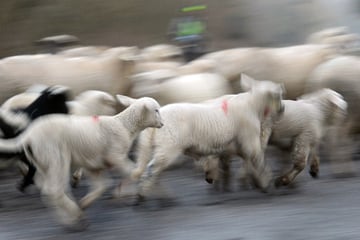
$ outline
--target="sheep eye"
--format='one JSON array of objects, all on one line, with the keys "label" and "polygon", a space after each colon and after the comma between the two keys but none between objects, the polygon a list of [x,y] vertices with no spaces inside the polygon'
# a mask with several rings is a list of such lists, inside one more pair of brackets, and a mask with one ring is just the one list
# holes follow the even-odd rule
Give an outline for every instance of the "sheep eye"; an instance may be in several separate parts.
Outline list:
[{"label": "sheep eye", "polygon": [[157,113],[159,113],[159,110],[157,109],[154,111]]}]

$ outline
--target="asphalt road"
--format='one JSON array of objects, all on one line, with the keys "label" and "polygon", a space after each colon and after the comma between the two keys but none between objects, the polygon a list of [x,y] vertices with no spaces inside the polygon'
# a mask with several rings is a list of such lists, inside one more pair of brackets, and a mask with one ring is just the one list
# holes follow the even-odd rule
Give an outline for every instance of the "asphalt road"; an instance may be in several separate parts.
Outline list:
[{"label": "asphalt road", "polygon": [[[347,178],[335,178],[331,175],[329,165],[325,163],[321,165],[320,179],[312,179],[305,170],[296,181],[295,187],[278,189],[269,195],[255,191],[239,191],[234,185],[234,191],[230,193],[223,193],[215,192],[212,187],[204,181],[202,173],[189,167],[167,171],[161,180],[174,197],[176,205],[169,207],[161,207],[158,201],[152,200],[144,207],[137,207],[131,206],[132,198],[117,199],[110,198],[110,191],[86,211],[90,224],[89,228],[83,232],[69,233],[56,223],[51,211],[42,202],[38,191],[34,188],[30,189],[29,193],[23,194],[17,191],[14,186],[18,178],[14,172],[1,171],[0,184],[0,240],[23,239],[29,240],[52,239],[79,240],[83,239],[102,240],[116,239],[137,240],[191,240],[241,240],[251,239],[270,240],[306,240],[337,240],[360,239],[360,175]],[[85,193],[87,186],[87,181],[82,181],[80,187],[73,192],[77,198]],[[355,167],[360,168],[359,160]]]}]

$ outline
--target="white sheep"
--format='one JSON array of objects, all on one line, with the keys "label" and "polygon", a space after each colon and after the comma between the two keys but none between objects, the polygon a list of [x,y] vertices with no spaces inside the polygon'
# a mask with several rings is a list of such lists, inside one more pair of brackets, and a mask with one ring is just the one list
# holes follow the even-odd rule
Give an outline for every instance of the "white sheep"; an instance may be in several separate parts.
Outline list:
[{"label": "white sheep", "polygon": [[[76,115],[114,115],[116,112],[116,100],[113,96],[108,93],[101,91],[93,90],[89,90],[83,92],[76,96],[74,100],[66,102],[69,109],[69,113]],[[12,110],[21,109],[26,107],[30,104],[37,98],[40,96],[40,92],[34,92],[28,89],[28,91],[18,94],[12,97],[7,100],[1,105],[1,109],[6,110]]]},{"label": "white sheep", "polygon": [[[117,113],[116,106],[116,99],[111,95],[105,92],[93,90],[89,90],[83,92],[76,96],[74,100],[65,102],[69,109],[69,114],[78,115],[96,116],[101,115],[113,115]],[[40,96],[40,93],[34,91],[34,86],[28,90],[29,91],[14,96],[3,103],[1,109],[9,111],[10,110],[14,110],[24,108],[26,107],[38,97]],[[77,169],[73,175],[73,180],[72,184],[74,187],[77,186],[83,174],[82,169]],[[12,120],[8,122],[14,122],[14,124],[18,125],[22,124],[22,118],[16,116],[10,115],[11,119]],[[20,169],[24,175],[27,173],[27,168],[24,164],[19,164]],[[9,115],[8,113],[5,116]]]},{"label": "white sheep", "polygon": [[346,118],[338,132],[336,137],[330,138],[330,144],[334,144],[334,147],[329,155],[333,168],[333,173],[336,175],[354,174],[356,172],[352,162],[352,154],[354,153],[355,143],[354,139],[360,132],[360,112],[358,109],[358,104],[360,100],[360,84],[358,80],[360,75],[360,57],[352,56],[342,56],[330,60],[320,65],[313,71],[308,80],[307,85],[307,91],[311,92],[323,88],[329,88],[340,93],[348,104],[348,113]]},{"label": "white sheep", "polygon": [[[303,95],[296,101],[284,100],[285,110],[283,117],[276,123],[272,129],[272,134],[268,143],[277,146],[285,147],[290,150],[290,154],[293,167],[275,180],[275,186],[287,185],[292,182],[297,175],[304,169],[310,158],[310,174],[314,177],[318,177],[319,167],[319,156],[318,151],[324,137],[331,128],[338,128],[345,118],[347,111],[347,104],[342,95],[330,89],[325,88],[315,92]],[[284,142],[288,144],[284,146]]]},{"label": "white sheep", "polygon": [[181,48],[175,45],[167,44],[157,44],[155,45],[149,46],[142,49],[140,55],[140,59],[143,61],[171,61],[178,58],[183,56],[183,52]]},{"label": "white sheep", "polygon": [[134,70],[134,74],[137,74],[149,72],[157,70],[171,70],[175,72],[181,65],[182,67],[182,63],[175,61],[139,61],[141,60],[137,61]]},{"label": "white sheep", "polygon": [[25,91],[29,87],[34,84],[55,85],[61,85],[68,86],[72,91],[74,96],[86,90],[96,90],[108,92],[113,95],[118,94],[127,94],[131,86],[128,78],[132,73],[133,68],[135,64],[135,59],[128,57],[119,57],[117,53],[110,51],[97,57],[66,57],[59,55],[44,54],[30,55],[25,55],[9,57],[0,60],[0,82],[2,86],[0,93],[0,103],[4,102],[5,100],[14,95]]},{"label": "white sheep", "polygon": [[[130,106],[122,112],[114,116],[102,116],[96,117],[65,115],[55,115],[38,119],[21,135],[16,140],[0,141],[0,152],[4,154],[24,152],[27,158],[36,166],[37,170],[35,181],[41,192],[55,208],[60,221],[67,226],[71,226],[83,219],[82,209],[86,208],[106,190],[106,179],[103,171],[111,168],[115,169],[126,177],[131,173],[134,163],[128,159],[128,152],[133,141],[142,130],[149,127],[159,128],[163,126],[159,112],[160,105],[153,99],[149,98],[133,99],[125,96],[117,95],[119,102],[125,106]],[[72,198],[69,186],[70,165],[83,167],[92,179],[91,191],[80,200],[80,208]]]},{"label": "white sheep", "polygon": [[310,44],[321,44],[325,43],[323,41],[333,37],[345,35],[349,34],[350,32],[349,28],[345,26],[341,26],[339,27],[325,28],[325,29],[312,33],[308,36],[306,42]]},{"label": "white sheep", "polygon": [[97,57],[103,55],[110,54],[117,54],[119,58],[120,57],[125,56],[131,56],[133,57],[138,55],[140,51],[138,47],[134,46],[122,46],[118,47],[100,46],[83,46],[79,47],[75,47],[63,50],[56,53],[58,55],[64,56],[67,57]]},{"label": "white sheep", "polygon": [[59,51],[55,54],[68,57],[72,57],[89,56],[98,56],[102,54],[105,51],[111,47],[105,46],[82,46],[80,47],[74,47]]},{"label": "white sheep", "polygon": [[[318,176],[320,159],[318,153],[319,147],[328,131],[334,128],[338,128],[345,118],[347,110],[347,104],[340,94],[330,89],[321,89],[321,90],[301,96],[297,101],[289,100],[283,100],[285,110],[282,116],[278,121],[274,123],[271,129],[271,135],[269,140],[269,144],[277,147],[284,151],[290,152],[291,159],[293,166],[275,180],[275,186],[285,186],[290,184],[295,178],[305,167],[310,159],[310,173],[313,178]],[[216,180],[220,180],[219,171],[219,163],[216,162],[216,159],[204,159],[199,164],[206,173],[206,180],[211,183]],[[241,176],[242,180],[246,182],[246,176]],[[225,188],[227,187],[228,181],[226,178]],[[227,168],[223,171],[229,171]],[[333,146],[325,146],[330,148]]]},{"label": "white sheep", "polygon": [[132,96],[137,97],[149,96],[155,98],[162,105],[179,102],[190,102],[195,103],[218,97],[227,94],[232,93],[231,87],[226,79],[220,75],[215,73],[201,73],[178,76],[176,72],[169,70],[158,70],[139,74],[133,76],[133,87],[131,93]]},{"label": "white sheep", "polygon": [[332,46],[316,44],[301,45],[276,48],[239,48],[223,50],[203,55],[200,59],[206,59],[211,60],[217,63],[222,63],[216,65],[215,72],[220,74],[230,81],[234,92],[237,93],[241,90],[238,80],[241,73],[244,73],[258,79],[265,79],[279,83],[284,83],[286,91],[286,97],[290,99],[295,99],[304,93],[304,89],[306,81],[312,70],[316,68],[318,65],[335,56],[339,53],[338,49]]},{"label": "white sheep", "polygon": [[[211,101],[193,104],[189,103],[177,103],[164,106],[160,110],[164,123],[164,127],[160,129],[147,129],[139,135],[137,168],[132,175],[134,179],[140,179],[138,193],[138,201],[140,202],[158,179],[161,172],[178,162],[178,155],[185,154],[197,158],[202,156],[215,155],[220,155],[228,151],[228,146],[233,142],[237,147],[237,153],[248,162],[247,167],[262,189],[266,189],[269,185],[272,176],[263,161],[263,142],[261,138],[263,122],[268,118],[280,114],[283,109],[281,104],[282,94],[282,89],[280,85],[267,81],[263,81],[246,93],[224,96]],[[245,76],[242,80],[246,82]]]}]

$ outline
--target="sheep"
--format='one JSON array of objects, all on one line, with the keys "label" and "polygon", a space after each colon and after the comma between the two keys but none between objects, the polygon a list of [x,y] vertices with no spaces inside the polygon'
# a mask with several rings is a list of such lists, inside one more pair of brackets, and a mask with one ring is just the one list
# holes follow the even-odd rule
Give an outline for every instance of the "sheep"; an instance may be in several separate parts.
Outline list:
[{"label": "sheep", "polygon": [[25,91],[29,87],[34,84],[55,85],[57,84],[67,86],[71,89],[75,96],[86,90],[98,90],[107,92],[113,95],[118,94],[126,94],[130,88],[130,81],[128,78],[132,73],[135,63],[135,59],[129,56],[119,57],[117,51],[110,51],[97,57],[77,57],[71,58],[58,55],[43,54],[31,55],[24,55],[8,57],[0,60],[0,82],[2,86],[0,94],[0,103],[4,102],[5,100],[14,95]]},{"label": "sheep", "polygon": [[[258,182],[260,188],[264,190],[269,186],[271,176],[263,161],[264,144],[261,135],[264,130],[262,128],[268,117],[281,114],[283,107],[281,103],[283,89],[280,85],[267,81],[259,83],[250,92],[223,96],[216,99],[200,103],[176,103],[163,106],[160,110],[164,123],[164,127],[160,129],[148,129],[139,134],[137,167],[132,174],[132,179],[139,179],[137,205],[144,200],[147,193],[158,179],[161,172],[178,162],[178,156],[182,154],[189,155],[195,158],[211,155],[221,155],[227,152],[228,146],[232,143],[237,146],[237,154],[241,155],[247,162],[248,169]],[[243,84],[252,78],[243,76],[242,80]]]},{"label": "sheep", "polygon": [[[2,138],[6,139],[13,138],[17,136],[26,129],[29,124],[36,119],[42,116],[50,114],[59,113],[68,114],[68,107],[66,101],[69,95],[69,89],[65,87],[61,86],[52,86],[54,87],[49,87],[42,91],[36,99],[29,105],[23,108],[11,110],[9,109],[0,109],[0,129],[2,130],[3,134]],[[20,191],[24,191],[25,187],[32,183],[32,178],[35,173],[35,168],[28,160],[25,156],[21,155],[20,160],[28,167],[28,172],[24,179],[19,183],[18,187]]]},{"label": "sheep", "polygon": [[176,72],[179,67],[183,64],[175,61],[142,61],[138,60],[136,63],[134,71],[134,74],[139,74],[153,71],[158,70],[171,70],[175,72]]},{"label": "sheep", "polygon": [[68,57],[98,57],[104,55],[116,55],[119,57],[123,57],[125,56],[130,57],[134,57],[138,55],[140,51],[138,47],[134,46],[121,46],[117,47],[101,46],[82,46],[80,47],[76,47],[67,49],[57,52],[57,55]]},{"label": "sheep", "polygon": [[77,95],[73,101],[68,101],[67,104],[70,110],[70,114],[79,115],[112,115],[116,114],[116,110],[117,106],[116,100],[113,96],[108,93],[102,91],[92,90],[87,90]]},{"label": "sheep", "polygon": [[[310,168],[309,173],[314,178],[318,177],[320,158],[318,152],[320,145],[325,136],[331,128],[338,128],[346,116],[347,110],[347,104],[342,95],[330,89],[325,88],[308,94],[302,95],[297,101],[289,100],[283,100],[285,110],[281,118],[273,124],[268,144],[279,148],[285,151],[289,151],[293,165],[291,169],[275,179],[275,187],[288,186],[304,168],[310,158]],[[219,159],[203,159],[199,165],[206,173],[206,181],[210,183],[220,179],[219,172]],[[241,176],[242,181],[247,181],[246,176]],[[227,187],[228,182],[224,185]]]},{"label": "sheep", "polygon": [[304,93],[305,84],[308,77],[312,70],[322,63],[331,58],[336,56],[340,53],[338,48],[332,46],[316,44],[305,44],[300,45],[276,48],[237,48],[218,51],[206,54],[199,58],[221,63],[216,65],[215,72],[222,75],[229,81],[232,86],[234,94],[241,91],[238,80],[241,73],[244,73],[258,79],[267,79],[275,82],[285,84],[286,96],[289,99],[295,99]]},{"label": "sheep", "polygon": [[149,46],[142,49],[140,54],[140,58],[142,61],[153,62],[158,62],[170,60],[171,61],[180,57],[184,55],[183,54],[182,49],[177,46],[169,44],[158,44],[150,46]]},{"label": "sheep", "polygon": [[314,44],[320,44],[324,43],[323,41],[333,37],[350,34],[350,32],[349,28],[344,26],[340,26],[340,27],[327,28],[313,33],[309,35],[306,41],[307,43]]},{"label": "sheep", "polygon": [[[310,175],[314,178],[318,176],[319,168],[319,156],[318,151],[321,143],[325,136],[331,128],[338,128],[345,118],[347,111],[347,103],[340,94],[330,89],[326,88],[318,91],[303,95],[296,101],[284,100],[285,110],[283,117],[276,123],[272,129],[272,134],[268,144],[289,148],[291,152],[291,159],[293,163],[293,167],[275,180],[275,186],[285,186],[290,184],[295,178],[305,167],[310,158]],[[284,145],[284,141],[289,140],[288,145]]]},{"label": "sheep", "polygon": [[56,53],[58,55],[60,55],[68,57],[90,56],[97,56],[101,55],[104,51],[108,50],[110,47],[106,46],[83,46],[79,47],[75,47],[63,50]]},{"label": "sheep", "polygon": [[[69,114],[80,115],[114,115],[116,112],[116,101],[114,97],[106,92],[94,90],[88,90],[83,92],[76,96],[74,100],[68,101],[66,103],[69,109]],[[18,94],[12,97],[7,100],[1,105],[1,109],[12,110],[22,109],[27,107],[30,104],[37,98],[39,97],[41,93],[32,91],[32,89],[30,89],[25,92]]]},{"label": "sheep", "polygon": [[335,144],[329,157],[332,163],[333,174],[336,176],[345,176],[355,174],[355,168],[352,163],[352,156],[355,146],[354,139],[360,132],[360,116],[358,108],[358,103],[360,100],[360,84],[357,82],[360,75],[360,58],[355,56],[342,56],[330,60],[318,66],[311,74],[307,82],[306,91],[311,92],[323,88],[329,88],[340,93],[348,104],[348,114],[340,130],[336,133],[337,137],[329,138],[330,144]]},{"label": "sheep", "polygon": [[231,87],[225,78],[218,74],[214,73],[201,73],[178,76],[176,72],[169,70],[158,70],[139,74],[132,76],[133,86],[131,95],[135,97],[149,96],[155,98],[162,105],[178,102],[191,102],[196,103],[227,94],[232,93]]},{"label": "sheep", "polygon": [[[66,101],[66,105],[69,110],[69,114],[78,115],[86,115],[90,116],[95,115],[114,115],[116,112],[116,99],[109,94],[101,91],[92,90],[88,90],[83,92],[77,96],[71,101]],[[35,97],[40,95],[40,93],[32,92],[30,88],[30,92],[26,92],[17,95],[9,99],[3,104],[1,108],[11,109],[24,108],[29,104],[28,101]],[[25,180],[19,185],[19,190],[23,192],[32,182],[32,177],[35,173],[35,169],[32,169],[33,172],[28,173],[26,168],[20,164],[20,167],[25,176]],[[83,172],[80,168],[74,172],[72,185],[75,187],[77,186],[80,180]]]},{"label": "sheep", "polygon": [[[120,95],[116,95],[118,101],[129,108],[114,116],[101,116],[97,117],[66,115],[58,115],[46,116],[35,121],[29,126],[25,132],[15,139],[0,141],[0,152],[4,155],[14,154],[15,155],[24,154],[36,168],[35,183],[51,205],[55,207],[59,221],[66,227],[72,227],[84,221],[83,211],[106,190],[106,179],[103,171],[114,168],[126,177],[130,174],[135,164],[128,159],[127,155],[133,141],[138,135],[140,131],[150,127],[161,128],[163,124],[159,112],[160,105],[152,98],[145,98],[135,99]],[[69,188],[69,174],[71,165],[79,166],[86,170],[91,178],[91,191],[80,200],[79,206],[73,201]]]},{"label": "sheep", "polygon": [[0,128],[4,134],[3,138],[12,138],[16,136],[26,128],[30,123],[32,121],[44,115],[56,113],[62,113],[67,114],[69,110],[66,104],[66,100],[68,99],[69,95],[69,88],[62,86],[52,86],[54,87],[49,87],[44,90],[27,106],[23,106],[19,109],[19,104],[12,112],[9,108],[5,109],[1,108],[0,115]]}]

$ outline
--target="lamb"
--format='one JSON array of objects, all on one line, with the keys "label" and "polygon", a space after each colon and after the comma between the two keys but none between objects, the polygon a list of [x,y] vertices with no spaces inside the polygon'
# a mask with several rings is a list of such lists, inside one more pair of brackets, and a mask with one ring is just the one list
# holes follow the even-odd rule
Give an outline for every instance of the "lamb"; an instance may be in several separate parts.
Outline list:
[{"label": "lamb", "polygon": [[[127,155],[133,141],[142,130],[149,127],[159,128],[163,126],[159,111],[160,105],[152,98],[145,98],[135,99],[120,95],[116,95],[118,101],[125,106],[130,106],[117,115],[93,117],[85,116],[59,115],[47,116],[39,119],[29,126],[25,132],[15,139],[0,141],[0,153],[7,155],[12,154],[16,155],[23,154],[33,163],[38,171],[35,177],[35,183],[51,205],[55,207],[59,221],[67,227],[72,227],[83,222],[84,217],[82,209],[86,208],[106,190],[106,179],[103,172],[108,169],[114,168],[126,177],[130,174],[135,164],[128,159]],[[91,178],[92,184],[91,191],[80,200],[80,207],[72,199],[69,187],[69,174],[71,165],[79,166],[86,170]]]},{"label": "lamb", "polygon": [[342,56],[330,60],[318,66],[311,74],[307,82],[306,91],[311,92],[323,88],[329,88],[341,94],[348,104],[348,114],[341,128],[336,134],[339,136],[329,138],[330,144],[334,144],[334,146],[329,157],[332,163],[332,167],[334,175],[341,176],[353,175],[355,167],[352,163],[352,154],[354,153],[355,141],[354,143],[355,137],[359,134],[360,124],[360,116],[358,108],[358,104],[360,100],[360,86],[358,80],[360,73],[359,69],[360,65],[360,58],[355,56]]},{"label": "lamb", "polygon": [[211,155],[220,155],[227,152],[228,146],[232,143],[236,145],[237,153],[247,161],[249,170],[262,189],[266,189],[269,185],[271,176],[263,161],[263,142],[261,138],[263,122],[270,116],[278,115],[284,110],[281,101],[283,91],[281,85],[266,81],[260,83],[249,92],[221,97],[215,100],[202,103],[176,103],[163,106],[160,110],[164,123],[164,127],[160,129],[148,129],[140,134],[138,145],[137,169],[132,172],[133,179],[139,179],[138,200],[139,205],[144,200],[147,193],[158,179],[161,172],[178,162],[178,157],[182,154],[189,155],[195,158]]},{"label": "lamb", "polygon": [[347,27],[333,27],[335,28],[330,28],[322,30],[323,31],[316,32],[310,35],[307,40],[307,43],[314,44],[326,44],[336,46],[339,48],[344,50],[347,54],[353,52],[351,51],[356,49],[355,48],[359,46],[359,44],[360,36],[357,34],[351,33]]},{"label": "lamb", "polygon": [[[90,116],[97,115],[113,115],[117,112],[116,107],[116,99],[108,93],[100,91],[93,90],[89,90],[83,92],[77,96],[71,101],[66,101],[66,105],[69,110],[69,114],[78,115],[86,115]],[[19,108],[26,108],[28,104],[34,100],[35,98],[40,96],[40,93],[32,92],[30,88],[29,91],[16,95],[6,101],[1,107],[10,110],[15,110]],[[25,176],[25,178],[19,186],[19,190],[23,192],[26,188],[28,186],[33,183],[32,177],[33,177],[35,173],[35,169],[33,167],[29,173],[25,166],[21,165],[20,164],[20,168]],[[75,188],[78,184],[82,175],[83,170],[79,169],[74,172],[72,184]],[[12,118],[12,122],[14,122],[14,118]]]},{"label": "lamb", "polygon": [[336,56],[342,52],[337,48],[332,46],[317,44],[306,44],[300,45],[276,48],[238,48],[219,51],[206,54],[199,58],[222,63],[216,65],[215,72],[225,77],[231,85],[235,94],[241,91],[238,80],[241,73],[249,75],[257,79],[267,79],[275,82],[285,84],[286,96],[289,99],[295,99],[304,94],[306,81],[312,71],[320,64]]},{"label": "lamb", "polygon": [[16,136],[24,130],[30,123],[32,121],[44,115],[56,113],[61,113],[68,114],[68,108],[66,102],[69,96],[69,89],[63,86],[52,86],[54,87],[49,87],[44,90],[26,107],[17,105],[17,107],[13,109],[5,108],[1,108],[0,115],[0,128],[4,134],[3,138],[12,138]]},{"label": "lamb", "polygon": [[96,115],[112,115],[116,114],[116,110],[117,106],[116,100],[113,96],[106,92],[94,90],[87,90],[77,95],[73,101],[68,101],[67,104],[70,110],[70,114],[79,115],[89,115],[87,116]]},{"label": "lamb", "polygon": [[[291,152],[291,159],[293,163],[293,167],[284,174],[276,179],[275,183],[276,187],[289,185],[295,178],[305,167],[310,158],[310,170],[309,172],[312,177],[317,177],[319,170],[319,155],[318,153],[319,147],[324,137],[331,128],[338,128],[345,118],[347,110],[347,104],[342,95],[330,89],[326,88],[315,92],[303,95],[296,101],[284,100],[285,110],[283,117],[276,123],[272,129],[272,134],[268,144],[289,148]],[[290,140],[290,145],[284,145],[284,140]]]},{"label": "lamb", "polygon": [[166,70],[158,70],[140,74],[133,76],[133,88],[130,94],[135,97],[149,96],[155,98],[162,105],[179,102],[191,102],[196,103],[227,94],[232,93],[231,87],[226,79],[220,75],[215,73],[201,73],[178,76],[174,71]]},{"label": "lamb", "polygon": [[117,51],[110,51],[109,51],[97,57],[67,57],[59,55],[46,54],[24,55],[8,57],[0,60],[0,81],[2,86],[0,94],[0,103],[2,103],[11,96],[23,92],[29,87],[34,84],[53,85],[61,85],[68,86],[75,95],[87,90],[96,90],[108,92],[113,95],[118,94],[126,94],[130,90],[131,84],[128,78],[132,73],[135,63],[135,59],[127,55],[119,57]]},{"label": "lamb", "polygon": [[[36,119],[42,116],[56,113],[61,114],[59,113],[68,114],[68,108],[66,104],[66,100],[68,99],[69,89],[65,87],[61,86],[52,86],[54,87],[49,87],[42,91],[41,93],[31,104],[24,108],[16,109],[12,111],[8,109],[0,109],[0,128],[2,131],[4,139],[14,138],[24,131],[29,124]],[[20,191],[24,191],[25,187],[32,183],[32,179],[35,172],[35,168],[28,160],[24,155],[21,155],[20,160],[27,166],[28,170],[27,174],[18,186]]]},{"label": "lamb", "polygon": [[[345,118],[347,110],[347,104],[342,95],[330,89],[325,88],[318,91],[303,95],[297,101],[289,100],[282,100],[285,106],[285,110],[282,117],[272,126],[269,144],[290,152],[293,167],[280,176],[275,181],[275,187],[288,186],[304,168],[310,158],[310,175],[314,178],[318,176],[319,170],[319,153],[318,155],[319,146],[327,132],[333,128],[338,128]],[[207,160],[200,165],[208,173],[206,181],[211,182],[219,180],[218,170],[219,166],[214,159]],[[242,180],[246,182],[246,176],[241,176]]]},{"label": "lamb", "polygon": [[73,47],[68,49],[62,50],[56,53],[56,54],[68,57],[90,56],[97,56],[101,55],[104,51],[108,50],[110,47],[106,46],[83,46],[79,47]]},{"label": "lamb", "polygon": [[142,61],[153,62],[171,61],[175,59],[183,56],[183,51],[178,46],[169,44],[157,44],[155,45],[154,45],[143,48],[140,54],[140,58]]},{"label": "lamb", "polygon": [[[88,90],[83,92],[76,96],[74,100],[68,101],[67,100],[66,104],[69,109],[69,114],[80,115],[114,115],[116,112],[116,101],[114,97],[108,93],[102,91],[94,90]],[[25,92],[18,94],[12,97],[7,100],[1,105],[1,109],[12,110],[22,109],[27,107],[30,104],[37,98],[39,97],[41,93],[30,89]]]},{"label": "lamb", "polygon": [[349,28],[344,26],[340,26],[340,27],[327,28],[313,33],[309,35],[306,41],[307,43],[314,44],[322,44],[325,39],[326,41],[326,39],[338,36],[349,34],[350,32]]}]

